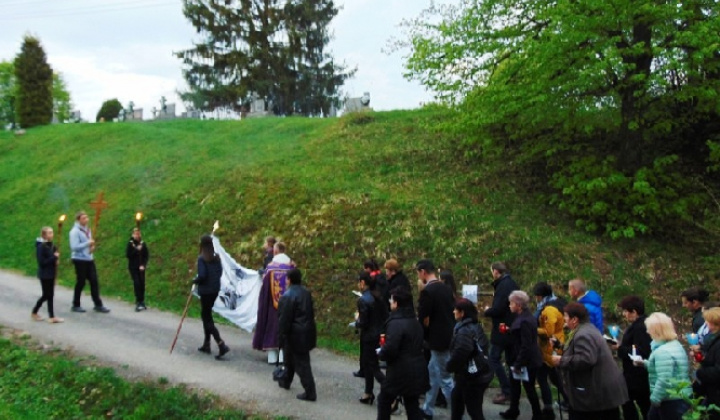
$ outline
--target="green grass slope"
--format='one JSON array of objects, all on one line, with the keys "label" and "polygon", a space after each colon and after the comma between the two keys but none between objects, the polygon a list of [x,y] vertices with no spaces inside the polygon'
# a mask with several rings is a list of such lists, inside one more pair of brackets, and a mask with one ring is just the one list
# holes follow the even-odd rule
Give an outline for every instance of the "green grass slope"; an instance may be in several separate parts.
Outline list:
[{"label": "green grass slope", "polygon": [[[651,300],[650,307],[677,312],[679,290],[693,283],[710,287],[718,280],[718,257],[705,249],[651,240],[613,243],[575,230],[570,223],[550,212],[498,172],[464,160],[453,138],[433,128],[448,117],[442,109],[356,114],[337,119],[268,118],[239,121],[203,121],[181,120],[146,123],[58,125],[32,129],[24,137],[0,132],[0,226],[6,239],[0,242],[0,266],[35,273],[34,240],[43,225],[56,226],[59,214],[67,213],[70,219],[81,208],[92,212],[88,204],[102,190],[109,205],[98,226],[96,258],[103,295],[133,300],[132,285],[127,273],[124,248],[138,210],[146,215],[142,230],[151,250],[147,289],[149,305],[181,312],[193,274],[199,236],[209,231],[216,218],[222,224],[218,234],[227,250],[247,267],[256,268],[261,264],[263,238],[270,233],[288,243],[290,255],[305,272],[307,283],[314,292],[323,345],[351,351],[357,347],[347,325],[354,311],[354,278],[366,257],[396,258],[405,265],[412,282],[416,281],[411,268],[416,259],[430,257],[441,267],[452,269],[461,284],[480,284],[482,290],[490,290],[489,264],[496,260],[506,261],[526,290],[541,279],[560,287],[573,277],[583,277],[604,296],[611,312],[617,299],[627,293],[639,293]],[[72,285],[74,276],[67,247],[68,221],[62,235],[61,284]],[[62,312],[71,302],[57,302]]]}]

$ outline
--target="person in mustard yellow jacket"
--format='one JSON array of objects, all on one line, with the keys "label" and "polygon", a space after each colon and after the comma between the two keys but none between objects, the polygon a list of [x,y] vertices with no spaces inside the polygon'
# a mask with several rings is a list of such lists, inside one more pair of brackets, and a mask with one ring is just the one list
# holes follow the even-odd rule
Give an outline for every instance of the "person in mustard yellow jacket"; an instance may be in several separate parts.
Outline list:
[{"label": "person in mustard yellow jacket", "polygon": [[543,420],[549,420],[555,417],[552,405],[552,394],[548,379],[555,385],[562,396],[564,405],[566,399],[557,372],[552,363],[552,354],[559,352],[565,342],[563,308],[567,303],[564,299],[555,296],[551,286],[545,282],[538,282],[533,289],[537,304],[535,315],[538,321],[538,339],[543,359],[543,364],[538,371],[537,380],[539,385],[544,406],[543,415]]}]

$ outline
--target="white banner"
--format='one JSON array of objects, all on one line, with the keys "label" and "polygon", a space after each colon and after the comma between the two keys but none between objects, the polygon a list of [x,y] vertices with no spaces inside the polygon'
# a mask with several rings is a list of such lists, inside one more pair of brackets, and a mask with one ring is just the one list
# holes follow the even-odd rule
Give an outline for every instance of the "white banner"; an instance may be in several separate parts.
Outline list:
[{"label": "white banner", "polygon": [[262,283],[262,279],[258,272],[241,266],[222,247],[218,238],[213,235],[213,242],[216,254],[220,256],[223,268],[223,274],[221,280],[221,290],[213,309],[217,313],[248,332],[252,332],[257,322],[258,299]]}]

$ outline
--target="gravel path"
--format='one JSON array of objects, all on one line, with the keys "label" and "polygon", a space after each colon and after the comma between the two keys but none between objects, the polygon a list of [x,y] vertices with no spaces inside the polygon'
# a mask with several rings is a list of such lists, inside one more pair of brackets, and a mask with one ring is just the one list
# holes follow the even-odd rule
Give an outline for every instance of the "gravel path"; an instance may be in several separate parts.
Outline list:
[{"label": "gravel path", "polygon": [[[40,295],[40,285],[37,279],[6,271],[0,271],[0,325],[26,331],[37,341],[84,355],[93,355],[100,363],[121,368],[123,376],[158,378],[163,377],[175,384],[181,383],[213,393],[255,411],[301,419],[375,419],[377,409],[356,402],[363,389],[363,380],[352,377],[351,372],[357,369],[357,361],[320,349],[311,351],[312,370],[317,384],[318,401],[314,403],[295,400],[295,395],[303,391],[297,376],[289,391],[281,389],[271,379],[272,365],[266,364],[266,354],[251,349],[251,335],[237,328],[226,326],[219,326],[222,337],[232,349],[222,362],[195,350],[202,342],[202,325],[198,319],[186,319],[173,354],[168,353],[180,319],[178,315],[151,309],[136,314],[134,305],[103,296],[103,301],[111,310],[110,314],[70,312],[72,290],[57,286],[55,294],[55,315],[66,319],[64,324],[31,321],[30,311]],[[496,390],[487,390],[484,407],[486,418],[492,420],[499,418],[497,413],[508,407],[492,405],[488,400]],[[520,420],[530,419],[529,407],[523,399]],[[449,410],[437,409],[435,419],[449,419]],[[92,301],[87,293],[81,302],[86,309],[92,309]],[[39,313],[46,319],[47,311],[44,306]],[[213,342],[213,353],[217,352]],[[376,395],[380,387],[376,384]]]}]

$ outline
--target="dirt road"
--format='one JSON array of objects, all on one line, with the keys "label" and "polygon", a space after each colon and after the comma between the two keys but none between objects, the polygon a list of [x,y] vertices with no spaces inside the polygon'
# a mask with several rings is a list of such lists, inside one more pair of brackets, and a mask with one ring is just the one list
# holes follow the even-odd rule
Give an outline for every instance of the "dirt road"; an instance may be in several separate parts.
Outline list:
[{"label": "dirt road", "polygon": [[[124,376],[158,378],[163,377],[175,384],[183,383],[195,388],[203,389],[256,411],[302,419],[322,420],[327,419],[375,419],[376,406],[366,406],[356,402],[363,389],[363,380],[352,377],[351,372],[357,369],[357,361],[318,348],[311,353],[312,368],[317,385],[318,401],[314,403],[299,401],[294,396],[303,391],[297,377],[289,391],[281,389],[270,379],[273,366],[266,364],[266,354],[251,349],[251,335],[237,328],[219,325],[222,337],[232,350],[222,362],[197,351],[203,337],[201,321],[194,319],[186,319],[173,354],[168,353],[180,319],[178,315],[150,309],[136,314],[133,305],[103,296],[103,301],[111,310],[110,314],[70,312],[73,291],[62,287],[56,288],[55,305],[56,316],[65,317],[66,323],[52,324],[30,320],[30,311],[40,295],[39,280],[5,271],[0,271],[0,325],[26,331],[36,340],[81,354],[94,356],[100,363],[120,368]],[[497,413],[508,407],[494,406],[487,400],[494,392],[488,390],[484,407],[486,418],[497,419]],[[435,419],[449,419],[449,410],[437,409]],[[530,418],[529,408],[523,402],[521,420]],[[85,294],[82,303],[87,310],[92,308],[91,298]],[[47,318],[47,312],[44,306],[39,314]],[[380,391],[376,383],[376,394]]]}]

